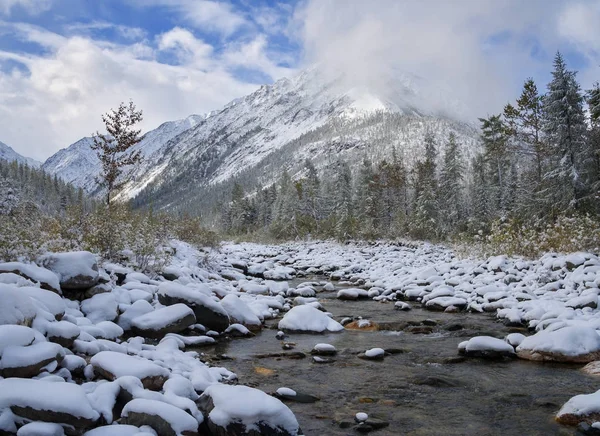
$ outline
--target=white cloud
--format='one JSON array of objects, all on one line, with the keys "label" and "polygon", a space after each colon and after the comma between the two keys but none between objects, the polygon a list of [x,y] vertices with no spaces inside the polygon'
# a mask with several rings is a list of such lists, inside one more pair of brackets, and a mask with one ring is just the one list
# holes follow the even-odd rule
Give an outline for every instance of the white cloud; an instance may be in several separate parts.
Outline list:
[{"label": "white cloud", "polygon": [[600,1],[585,1],[566,5],[559,17],[558,26],[560,34],[574,44],[585,54],[596,59],[600,53]]},{"label": "white cloud", "polygon": [[[235,66],[258,70],[273,78],[288,76],[293,73],[293,69],[278,65],[286,58],[285,54],[278,53],[273,56],[268,56],[268,43],[265,35],[258,35],[252,41],[245,43],[230,44],[222,57],[225,63],[230,66]],[[279,59],[279,64],[271,59],[276,57]]]},{"label": "white cloud", "polygon": [[11,14],[13,8],[18,7],[22,8],[29,13],[34,15],[49,10],[51,6],[51,0],[0,0],[0,14],[9,15]]},{"label": "white cloud", "polygon": [[[296,34],[303,47],[306,63],[319,63],[334,74],[345,73],[353,85],[385,88],[385,82],[394,78],[398,71],[406,71],[422,77],[431,83],[449,89],[468,106],[471,118],[500,110],[507,101],[515,98],[520,86],[527,77],[550,70],[552,64],[546,59],[564,44],[557,31],[557,18],[565,3],[554,0],[462,0],[456,1],[436,0],[418,1],[406,0],[380,0],[373,2],[358,0],[310,0],[294,14]],[[530,56],[535,49],[544,56]],[[598,26],[590,37],[597,34]],[[545,84],[540,82],[539,86],[542,90]]]},{"label": "white cloud", "polygon": [[247,24],[247,20],[240,14],[228,3],[219,1],[207,0],[137,0],[137,4],[142,7],[157,6],[161,6],[171,8],[177,12],[190,24],[204,31],[211,31],[220,33],[226,36],[230,35],[243,26]]},{"label": "white cloud", "polygon": [[[266,37],[259,35],[246,42],[233,42],[223,45],[219,51],[187,29],[177,27],[149,39],[144,31],[99,21],[85,24],[79,23],[63,26],[64,34],[58,34],[30,24],[0,21],[0,33],[43,48],[41,53],[0,51],[0,124],[1,140],[23,154],[42,160],[63,147],[102,128],[100,115],[124,100],[132,99],[144,112],[143,131],[153,128],[165,121],[218,109],[231,100],[254,90],[257,85],[237,78],[234,73],[240,66],[257,71],[274,80],[291,71],[272,60],[274,55],[269,49]],[[97,39],[97,30],[116,30],[131,41],[124,43]]]},{"label": "white cloud", "polygon": [[84,34],[91,35],[94,31],[111,29],[114,30],[122,37],[129,40],[137,40],[146,37],[147,33],[144,29],[137,27],[133,27],[115,24],[104,21],[94,21],[87,23],[74,23],[64,26],[68,33]]},{"label": "white cloud", "polygon": [[[132,99],[144,112],[143,130],[153,128],[166,121],[216,109],[232,99],[250,92],[257,86],[239,81],[217,63],[207,70],[202,70],[193,65],[167,65],[147,56],[156,54],[156,50],[141,43],[123,46],[95,41],[84,37],[75,36],[67,38],[48,55],[26,56],[0,51],[0,60],[9,58],[26,66],[28,74],[18,69],[0,73],[0,129],[2,140],[23,154],[39,159],[44,159],[59,149],[101,128],[100,115],[124,100]],[[47,32],[48,39],[57,38],[51,32]],[[172,32],[165,40],[174,41]],[[40,28],[31,37],[38,37]]]},{"label": "white cloud", "polygon": [[168,51],[173,52],[181,64],[194,65],[199,68],[206,68],[211,62],[211,57],[213,53],[213,47],[201,40],[196,38],[189,30],[178,27],[176,27],[158,37],[158,49],[162,51]]}]

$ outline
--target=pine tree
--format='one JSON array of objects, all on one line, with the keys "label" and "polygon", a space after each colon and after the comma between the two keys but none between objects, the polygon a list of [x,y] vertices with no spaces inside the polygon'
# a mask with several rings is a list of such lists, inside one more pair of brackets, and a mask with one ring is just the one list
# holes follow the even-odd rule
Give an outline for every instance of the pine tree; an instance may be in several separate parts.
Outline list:
[{"label": "pine tree", "polygon": [[561,54],[557,52],[554,62],[553,80],[548,84],[548,92],[544,99],[544,130],[548,137],[549,152],[552,160],[552,168],[544,175],[549,182],[549,190],[547,198],[548,205],[556,211],[564,212],[571,207],[579,209],[580,201],[584,194],[584,176],[582,172],[582,153],[585,141],[586,127],[583,107],[584,99],[576,79],[576,72],[567,70],[566,65]]},{"label": "pine tree", "polygon": [[508,147],[508,138],[506,134],[507,130],[502,120],[500,115],[494,115],[486,119],[480,118],[482,126],[482,139],[484,150],[484,155],[489,176],[490,199],[493,207],[497,212],[498,216],[504,216],[509,210],[509,206],[511,193],[509,187],[510,155]]},{"label": "pine tree", "polygon": [[486,160],[483,154],[478,154],[473,158],[471,166],[472,168],[473,178],[470,190],[470,226],[472,231],[476,233],[486,231],[492,216],[492,209],[490,199],[490,189],[486,167]]},{"label": "pine tree", "polygon": [[427,132],[424,139],[425,147],[425,160],[416,164],[416,175],[414,184],[415,188],[415,197],[410,224],[410,230],[412,235],[418,238],[433,238],[437,236],[438,224],[438,213],[439,209],[438,198],[438,190],[436,160],[437,148],[434,136],[431,132]]},{"label": "pine tree", "polygon": [[463,177],[465,169],[462,159],[460,148],[455,134],[452,131],[449,135],[445,148],[443,166],[441,170],[439,187],[440,207],[440,216],[439,220],[443,230],[446,235],[455,231],[462,220],[463,198]]},{"label": "pine tree", "polygon": [[321,183],[316,169],[312,162],[308,158],[305,162],[305,167],[308,172],[303,184],[303,213],[308,219],[308,232],[319,231],[319,222],[322,217],[322,212]]},{"label": "pine tree", "polygon": [[298,197],[296,187],[286,169],[281,176],[279,187],[279,194],[275,203],[274,210],[274,221],[272,226],[272,230],[276,237],[281,238],[292,239],[298,237],[297,216]]},{"label": "pine tree", "polygon": [[356,229],[356,223],[353,204],[352,185],[352,176],[350,168],[347,162],[340,159],[337,164],[336,171],[335,184],[337,191],[335,198],[335,207],[337,218],[335,232],[339,240],[345,240],[354,237]]},{"label": "pine tree", "polygon": [[600,213],[600,84],[596,83],[593,89],[588,91],[587,98],[589,110],[591,117],[587,139],[586,149],[588,169],[588,182],[590,194],[590,204],[593,205],[592,208],[596,213]]},{"label": "pine tree", "polygon": [[141,141],[140,130],[134,128],[142,119],[142,111],[137,111],[135,106],[131,100],[128,106],[121,102],[118,109],[102,115],[102,121],[104,122],[107,134],[96,133],[93,137],[91,148],[95,150],[102,165],[102,170],[99,182],[106,190],[106,205],[110,206],[111,198],[114,192],[122,187],[125,181],[122,177],[125,167],[141,163],[141,152],[129,150],[135,145]]},{"label": "pine tree", "polygon": [[589,91],[588,101],[590,114],[592,119],[596,120],[600,119],[600,85],[597,81],[594,85],[593,89]]}]

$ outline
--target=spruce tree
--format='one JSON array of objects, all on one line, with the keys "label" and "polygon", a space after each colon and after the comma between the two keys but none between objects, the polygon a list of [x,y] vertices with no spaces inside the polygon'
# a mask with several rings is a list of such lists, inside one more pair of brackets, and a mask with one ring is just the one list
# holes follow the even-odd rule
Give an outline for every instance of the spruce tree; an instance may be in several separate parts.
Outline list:
[{"label": "spruce tree", "polygon": [[462,190],[465,167],[463,163],[460,148],[455,134],[452,131],[449,135],[445,148],[443,165],[441,170],[439,187],[440,207],[440,216],[439,220],[443,231],[447,235],[453,233],[458,227],[462,220],[463,196]]},{"label": "spruce tree", "polygon": [[338,239],[342,240],[346,240],[355,236],[356,224],[353,201],[352,176],[350,168],[347,162],[339,159],[336,168],[335,184],[337,191],[335,198],[335,207],[337,218],[335,232]]},{"label": "spruce tree", "polygon": [[580,209],[580,201],[584,194],[584,176],[582,172],[582,154],[585,143],[586,126],[583,106],[584,100],[580,87],[576,80],[576,72],[568,70],[561,54],[557,53],[555,57],[551,81],[548,85],[548,92],[544,98],[544,130],[548,139],[549,152],[553,167],[544,174],[549,183],[546,199],[548,206],[555,212],[563,212],[571,208]]},{"label": "spruce tree", "polygon": [[415,197],[410,224],[410,230],[412,235],[418,238],[433,238],[437,236],[438,226],[438,213],[439,209],[438,198],[438,186],[437,181],[436,158],[437,148],[434,136],[431,132],[427,132],[424,139],[425,147],[425,160],[416,164],[416,175],[414,183],[415,189]]},{"label": "spruce tree", "polygon": [[509,187],[510,154],[508,144],[507,130],[505,125],[502,120],[500,115],[493,115],[486,119],[480,118],[482,133],[482,139],[484,150],[484,155],[486,162],[486,169],[489,173],[490,195],[491,204],[498,216],[503,216],[508,212],[511,194]]},{"label": "spruce tree", "polygon": [[590,113],[592,120],[596,120],[600,119],[600,85],[597,81],[589,92],[588,100]]}]

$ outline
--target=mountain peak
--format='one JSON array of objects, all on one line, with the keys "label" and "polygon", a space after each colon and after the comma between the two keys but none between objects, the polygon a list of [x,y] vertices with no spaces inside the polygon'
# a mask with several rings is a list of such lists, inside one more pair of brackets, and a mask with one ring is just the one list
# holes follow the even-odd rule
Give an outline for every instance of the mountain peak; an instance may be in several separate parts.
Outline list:
[{"label": "mountain peak", "polygon": [[15,151],[11,147],[4,143],[0,142],[0,159],[10,161],[16,161],[22,164],[26,164],[32,167],[37,168],[41,166],[41,163],[31,158],[26,157],[20,154]]}]

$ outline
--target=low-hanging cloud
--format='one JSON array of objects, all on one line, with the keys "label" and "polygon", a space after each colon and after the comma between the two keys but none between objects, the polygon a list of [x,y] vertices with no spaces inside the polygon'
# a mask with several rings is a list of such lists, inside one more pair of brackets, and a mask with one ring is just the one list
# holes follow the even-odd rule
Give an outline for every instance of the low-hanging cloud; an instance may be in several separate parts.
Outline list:
[{"label": "low-hanging cloud", "polygon": [[[548,0],[462,0],[458,1],[432,0],[419,2],[408,0],[379,0],[375,3],[358,0],[310,0],[296,11],[294,28],[303,45],[306,64],[318,63],[325,71],[334,76],[343,73],[350,86],[363,86],[384,93],[391,88],[387,84],[403,73],[413,74],[424,79],[419,86],[432,88],[423,93],[422,105],[429,106],[429,110],[452,110],[434,89],[443,89],[442,94],[450,95],[450,102],[455,98],[464,103],[466,117],[472,119],[501,109],[503,104],[515,97],[519,86],[529,76],[543,76],[551,67],[551,58],[558,48],[572,49],[573,38],[588,47],[600,40],[597,28],[589,33],[573,32],[581,18],[585,18],[586,28],[596,21],[585,14],[592,11],[600,2],[589,1],[578,3],[573,13],[569,8],[576,6],[568,2]],[[561,26],[569,32],[570,41],[563,38],[558,29],[567,13],[568,23]]]}]

